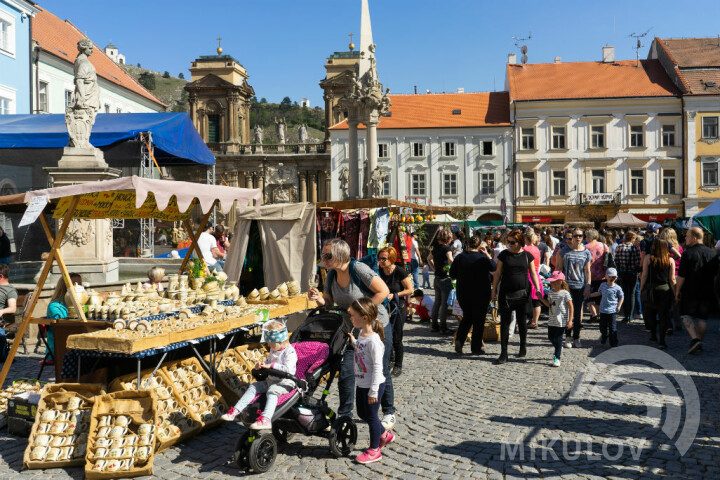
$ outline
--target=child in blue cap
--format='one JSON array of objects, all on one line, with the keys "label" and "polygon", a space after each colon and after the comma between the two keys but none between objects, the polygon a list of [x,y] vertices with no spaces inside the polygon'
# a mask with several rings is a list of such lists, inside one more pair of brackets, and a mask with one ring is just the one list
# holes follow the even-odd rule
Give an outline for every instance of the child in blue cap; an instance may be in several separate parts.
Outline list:
[{"label": "child in blue cap", "polygon": [[[279,397],[293,390],[295,386],[293,381],[272,376],[268,376],[266,380],[251,384],[235,406],[230,408],[227,413],[222,416],[223,420],[234,421],[258,394],[266,393],[266,402],[261,415],[249,428],[255,430],[270,429],[272,417],[276,409]],[[257,362],[254,368],[271,368],[294,375],[297,367],[297,353],[293,346],[289,344],[288,332],[285,324],[279,321],[270,321],[265,324],[262,333],[262,341],[267,342],[270,349],[270,353],[264,363]]]},{"label": "child in blue cap", "polygon": [[608,268],[606,271],[606,283],[601,284],[597,292],[590,295],[591,297],[602,296],[600,307],[600,315],[599,326],[601,334],[601,344],[605,344],[609,335],[610,342],[610,346],[614,347],[618,345],[616,317],[622,306],[624,295],[621,287],[616,284],[618,274],[616,268]]}]

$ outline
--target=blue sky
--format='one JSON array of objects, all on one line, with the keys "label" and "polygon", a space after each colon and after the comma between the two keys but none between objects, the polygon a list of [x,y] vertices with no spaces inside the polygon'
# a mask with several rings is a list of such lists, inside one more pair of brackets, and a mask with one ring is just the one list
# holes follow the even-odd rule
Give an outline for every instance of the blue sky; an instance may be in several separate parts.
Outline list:
[{"label": "blue sky", "polygon": [[[411,93],[416,84],[419,92],[454,92],[460,86],[467,91],[503,90],[507,53],[518,52],[511,37],[533,35],[527,43],[530,63],[552,62],[557,55],[564,61],[600,61],[602,45],[616,46],[616,59],[633,59],[635,40],[629,37],[629,33],[651,31],[643,40],[640,56],[645,59],[653,37],[714,37],[720,34],[720,0],[697,0],[687,3],[662,0],[545,1],[425,0],[369,0],[380,80],[395,93]],[[350,32],[358,34],[360,29],[360,0],[204,0],[38,0],[39,4],[61,18],[69,19],[103,48],[111,39],[126,56],[129,63],[176,75],[182,71],[188,79],[190,62],[200,55],[215,54],[216,38],[221,35],[224,52],[232,55],[247,68],[257,95],[278,103],[286,95],[296,101],[307,96],[313,105],[322,105],[322,91],[317,84],[325,75],[325,58],[334,51],[346,51]]]}]

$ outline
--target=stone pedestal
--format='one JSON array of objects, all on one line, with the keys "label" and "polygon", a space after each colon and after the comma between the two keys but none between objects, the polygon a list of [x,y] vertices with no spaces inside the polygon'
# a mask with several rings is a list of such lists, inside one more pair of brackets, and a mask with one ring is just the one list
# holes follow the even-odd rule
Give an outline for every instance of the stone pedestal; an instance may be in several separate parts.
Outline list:
[{"label": "stone pedestal", "polygon": [[[93,284],[119,281],[119,263],[113,256],[113,234],[111,220],[102,219],[96,220],[74,219],[68,228],[61,249],[62,254],[69,272],[81,274],[83,281]],[[120,176],[122,170],[109,168],[105,162],[101,151],[67,147],[64,154],[57,167],[47,167],[43,169],[52,177],[54,187],[113,179]],[[59,269],[54,265],[49,281],[54,283],[60,276]],[[61,225],[57,221],[56,230]]]}]

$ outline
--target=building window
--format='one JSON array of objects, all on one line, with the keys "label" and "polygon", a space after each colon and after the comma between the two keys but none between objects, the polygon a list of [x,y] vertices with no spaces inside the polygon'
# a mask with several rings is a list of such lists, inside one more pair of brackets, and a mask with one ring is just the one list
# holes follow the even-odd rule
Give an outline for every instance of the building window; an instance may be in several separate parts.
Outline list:
[{"label": "building window", "polygon": [[220,116],[215,114],[207,116],[208,120],[208,143],[216,143],[220,142]]},{"label": "building window", "polygon": [[12,101],[9,99],[2,97],[0,97],[0,115],[7,115],[12,113],[11,111]]},{"label": "building window", "polygon": [[592,170],[591,174],[592,178],[592,193],[605,193],[605,170]]},{"label": "building window", "polygon": [[562,197],[566,196],[567,189],[566,188],[566,170],[556,170],[552,172],[553,186],[553,196]]},{"label": "building window", "polygon": [[425,174],[411,174],[411,196],[425,196],[426,192]]},{"label": "building window", "polygon": [[412,157],[422,157],[425,155],[424,152],[424,143],[418,142],[413,142],[411,146],[411,153]]},{"label": "building window", "polygon": [[448,174],[443,174],[443,195],[457,195],[457,174],[453,173]]},{"label": "building window", "polygon": [[552,149],[566,149],[566,127],[552,127]]},{"label": "building window", "polygon": [[384,143],[380,143],[379,145],[378,143],[378,157],[381,158],[388,158],[389,156],[389,148],[388,144]]},{"label": "building window", "polygon": [[706,116],[702,118],[702,138],[714,139],[718,138],[718,116]]},{"label": "building window", "polygon": [[443,142],[443,156],[448,157],[455,157],[456,153],[456,144],[453,142]]},{"label": "building window", "polygon": [[716,160],[708,162],[702,162],[702,181],[704,186],[707,185],[715,186],[718,185],[718,164]]},{"label": "building window", "polygon": [[596,148],[598,149],[605,148],[605,126],[591,126],[591,148]]},{"label": "building window", "polygon": [[388,172],[384,172],[384,178],[382,188],[382,196],[386,197],[390,197],[391,195],[391,190],[390,173]]},{"label": "building window", "polygon": [[630,170],[630,175],[631,195],[644,195],[644,171],[639,169],[635,170]]},{"label": "building window", "polygon": [[535,149],[535,132],[534,128],[521,128],[521,150],[531,150]]},{"label": "building window", "polygon": [[675,140],[675,125],[662,125],[662,147],[672,147],[676,145]]},{"label": "building window", "polygon": [[644,146],[644,125],[630,125],[630,147],[635,147],[635,148]]},{"label": "building window", "polygon": [[676,192],[676,179],[675,170],[670,170],[666,169],[662,171],[663,185],[663,195],[674,195]]},{"label": "building window", "polygon": [[485,156],[492,156],[493,154],[493,142],[491,141],[482,141],[481,143],[482,155]]},{"label": "building window", "polygon": [[536,193],[535,184],[535,172],[522,172],[522,195],[526,197],[535,197]]},{"label": "building window", "polygon": [[64,92],[65,106],[66,108],[70,106],[72,102],[73,96],[73,92],[70,90],[65,90]]},{"label": "building window", "polygon": [[480,195],[495,195],[495,173],[490,172],[488,173],[481,173],[481,184]]},{"label": "building window", "polygon": [[13,17],[2,15],[5,12],[0,12],[0,35],[0,50],[1,50],[13,56],[15,52],[15,43],[14,24]]},{"label": "building window", "polygon": [[38,90],[38,112],[47,113],[48,111],[48,82],[40,81]]}]

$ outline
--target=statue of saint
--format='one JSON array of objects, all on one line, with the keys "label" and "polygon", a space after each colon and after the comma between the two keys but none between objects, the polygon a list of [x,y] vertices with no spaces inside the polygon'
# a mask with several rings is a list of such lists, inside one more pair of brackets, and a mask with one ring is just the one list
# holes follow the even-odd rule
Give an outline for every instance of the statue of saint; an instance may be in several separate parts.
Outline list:
[{"label": "statue of saint", "polygon": [[93,52],[93,44],[89,39],[85,38],[77,42],[78,54],[74,63],[74,92],[72,100],[66,109],[66,123],[70,138],[69,147],[93,148],[89,141],[91,129],[94,124],[97,112],[100,108],[99,91],[96,70],[88,58]]},{"label": "statue of saint", "polygon": [[372,172],[370,178],[369,192],[371,198],[380,198],[382,195],[383,184],[385,179],[385,175],[379,167],[376,167]]},{"label": "statue of saint", "polygon": [[285,122],[285,119],[281,117],[280,121],[278,122],[277,118],[274,119],[276,128],[276,132],[278,137],[278,144],[283,145],[286,143],[287,133],[287,126]]},{"label": "statue of saint", "polygon": [[254,142],[258,144],[262,144],[263,140],[264,130],[262,126],[258,124],[258,125],[255,126],[254,131]]},{"label": "statue of saint", "polygon": [[340,186],[341,196],[343,200],[347,199],[349,196],[349,172],[348,167],[343,167],[339,174],[339,180]]},{"label": "statue of saint", "polygon": [[308,143],[309,139],[308,129],[306,124],[301,124],[298,130],[299,142],[299,143],[304,144]]}]

